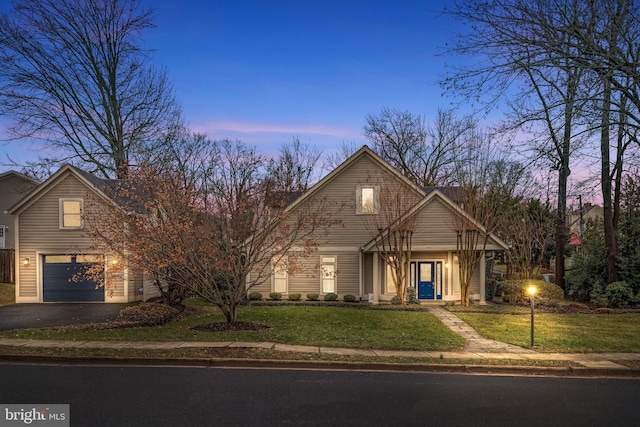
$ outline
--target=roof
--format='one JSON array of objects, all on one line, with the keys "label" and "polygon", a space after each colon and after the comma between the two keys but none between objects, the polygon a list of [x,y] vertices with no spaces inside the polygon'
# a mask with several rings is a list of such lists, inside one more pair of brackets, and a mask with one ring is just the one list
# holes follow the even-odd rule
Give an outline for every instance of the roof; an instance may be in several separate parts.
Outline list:
[{"label": "roof", "polygon": [[126,200],[118,200],[118,196],[112,197],[116,193],[115,190],[125,181],[99,178],[70,164],[65,164],[55,173],[26,196],[8,210],[8,213],[13,214],[19,213],[30,206],[43,196],[60,181],[66,176],[70,174],[74,176],[90,190],[99,196],[105,199],[120,205],[125,204]]},{"label": "roof", "polygon": [[16,171],[11,170],[3,173],[0,173],[0,180],[7,179],[5,178],[13,177],[18,178],[30,184],[37,185],[39,184],[39,181],[24,174]]},{"label": "roof", "polygon": [[[424,198],[397,220],[395,223],[400,222],[422,209],[432,201],[436,199],[440,200],[451,210],[458,215],[462,215],[471,223],[479,229],[485,231],[485,228],[480,224],[458,205],[445,195],[441,189],[436,187],[431,187],[428,193]],[[385,235],[391,227],[389,228],[368,242],[362,249],[365,251],[371,250],[379,239]],[[489,233],[489,238],[495,242],[500,247],[506,251],[509,247],[505,242],[493,233]],[[453,194],[459,193],[458,191],[454,191]],[[455,189],[456,187],[451,187]]]}]

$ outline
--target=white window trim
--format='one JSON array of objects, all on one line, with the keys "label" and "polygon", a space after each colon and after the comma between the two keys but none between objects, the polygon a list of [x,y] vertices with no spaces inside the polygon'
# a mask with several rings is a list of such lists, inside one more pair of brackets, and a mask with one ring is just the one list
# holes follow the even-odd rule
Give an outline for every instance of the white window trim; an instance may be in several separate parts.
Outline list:
[{"label": "white window trim", "polygon": [[[375,185],[356,185],[356,213],[360,215],[373,215],[378,214],[379,208],[379,186]],[[362,197],[362,193],[364,189],[373,189],[373,212],[363,211],[362,207],[363,201]]]},{"label": "white window trim", "polygon": [[[328,293],[337,293],[338,285],[337,279],[337,275],[338,267],[337,269],[338,259],[337,255],[320,255],[320,294],[324,295]],[[325,281],[324,266],[327,265],[333,265],[333,291],[325,292],[324,285]],[[324,258],[333,258],[333,262],[324,262]]]},{"label": "white window trim", "polygon": [[[288,260],[286,256],[279,259],[280,260],[274,259],[272,261],[272,266],[273,270],[272,275],[271,286],[272,292],[279,292],[284,294],[288,294],[288,272],[286,268]],[[276,279],[284,279],[284,290],[276,290]],[[284,264],[285,266],[284,268],[277,265]]]},{"label": "white window trim", "polygon": [[[84,207],[82,198],[59,198],[59,229],[81,229],[83,226],[83,220],[82,215]],[[64,202],[80,202],[80,226],[64,226]]]}]

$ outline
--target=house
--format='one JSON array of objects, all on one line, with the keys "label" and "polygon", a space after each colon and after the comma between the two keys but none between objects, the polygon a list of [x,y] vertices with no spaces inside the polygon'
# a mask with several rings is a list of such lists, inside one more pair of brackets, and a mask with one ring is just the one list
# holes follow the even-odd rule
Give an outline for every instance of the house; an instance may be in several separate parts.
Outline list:
[{"label": "house", "polygon": [[[83,232],[83,213],[85,209],[98,209],[101,203],[116,203],[109,198],[107,189],[114,185],[114,180],[101,179],[70,165],[65,165],[48,179],[11,207],[8,213],[14,216],[16,274],[16,303],[58,302],[107,302],[118,303],[146,299],[157,295],[153,286],[143,280],[143,276],[127,266],[119,266],[118,270],[122,272],[114,280],[115,287],[107,291],[90,280],[80,277],[83,270],[95,263],[103,264],[105,273],[120,260],[111,254],[99,253],[92,249],[91,241]],[[94,206],[87,203],[88,197],[100,201]]]},{"label": "house", "polygon": [[14,220],[13,216],[8,213],[8,209],[39,184],[37,181],[23,174],[13,171],[9,171],[4,173],[0,174],[0,282],[13,282],[15,266],[13,252],[15,248],[15,231],[13,227]]},{"label": "house", "polygon": [[[341,220],[342,227],[331,227],[320,237],[317,252],[302,261],[306,267],[291,272],[284,268],[274,268],[271,280],[256,285],[250,290],[267,294],[271,292],[317,294],[337,293],[341,299],[346,293],[374,303],[391,301],[395,293],[391,269],[382,258],[380,240],[384,238],[384,228],[377,219],[395,209],[396,218],[388,218],[389,222],[399,221],[404,214],[415,218],[411,249],[409,286],[415,288],[420,302],[460,301],[459,265],[456,255],[457,235],[455,231],[457,220],[474,221],[439,188],[423,189],[410,182],[365,145],[357,152],[325,177],[287,208],[292,211],[315,200],[326,200],[332,215]],[[471,299],[477,303],[485,303],[485,264],[483,259],[475,270],[471,285]],[[508,245],[492,234],[485,250],[506,250]]]},{"label": "house", "polygon": [[582,236],[587,223],[590,221],[602,221],[604,217],[604,212],[602,207],[598,205],[594,205],[591,203],[586,203],[578,210],[569,212],[567,220],[569,225],[569,234],[570,240],[568,244],[576,248],[581,244]]}]

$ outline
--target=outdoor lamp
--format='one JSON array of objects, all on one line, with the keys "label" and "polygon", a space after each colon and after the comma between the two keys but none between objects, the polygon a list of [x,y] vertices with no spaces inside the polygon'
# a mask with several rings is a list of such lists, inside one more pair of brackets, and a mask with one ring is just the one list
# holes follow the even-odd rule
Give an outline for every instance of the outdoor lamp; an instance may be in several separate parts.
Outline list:
[{"label": "outdoor lamp", "polygon": [[533,347],[534,345],[534,298],[537,291],[537,290],[536,286],[532,285],[530,285],[527,290],[527,292],[530,296],[531,316],[531,339],[530,346]]},{"label": "outdoor lamp", "polygon": [[30,264],[30,258],[26,257],[25,259],[24,257],[23,264],[26,266]]}]

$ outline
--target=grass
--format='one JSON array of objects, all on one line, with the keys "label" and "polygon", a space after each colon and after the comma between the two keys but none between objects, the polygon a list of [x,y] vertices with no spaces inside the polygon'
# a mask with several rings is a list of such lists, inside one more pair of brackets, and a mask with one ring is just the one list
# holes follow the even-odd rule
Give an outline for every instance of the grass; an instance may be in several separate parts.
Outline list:
[{"label": "grass", "polygon": [[261,341],[287,344],[370,349],[441,351],[453,351],[461,349],[465,340],[451,331],[434,316],[426,311],[369,310],[336,307],[283,305],[279,306],[261,306],[241,307],[239,321],[259,322],[271,326],[268,330],[252,331],[194,332],[191,327],[199,324],[224,321],[223,316],[215,308],[204,306],[191,306],[192,314],[182,320],[158,327],[80,331],[76,330],[48,330],[30,329],[2,332],[1,337],[89,340],[181,341],[248,341],[252,342]]},{"label": "grass", "polygon": [[15,285],[7,283],[0,283],[0,306],[9,305],[15,303]]},{"label": "grass", "polygon": [[[590,352],[640,352],[640,313],[633,313],[606,315],[598,314],[563,314],[535,313],[535,350],[543,352],[577,353]],[[530,344],[530,314],[469,313],[457,312],[456,314],[485,337],[528,348]]]}]

